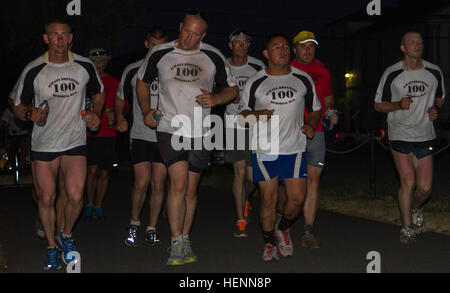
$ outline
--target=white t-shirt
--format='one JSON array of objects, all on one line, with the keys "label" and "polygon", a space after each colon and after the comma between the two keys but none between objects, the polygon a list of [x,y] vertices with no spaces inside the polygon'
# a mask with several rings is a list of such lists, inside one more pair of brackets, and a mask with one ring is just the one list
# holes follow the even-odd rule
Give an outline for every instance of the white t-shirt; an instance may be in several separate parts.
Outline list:
[{"label": "white t-shirt", "polygon": [[240,103],[240,111],[247,110],[253,111],[266,109],[270,110],[275,109],[271,119],[267,122],[259,122],[250,128],[253,134],[252,147],[255,153],[276,155],[281,154],[286,155],[304,152],[306,148],[306,137],[300,129],[304,124],[304,109],[306,106],[307,112],[311,112],[320,110],[321,106],[316,94],[314,83],[308,74],[291,66],[291,70],[290,74],[277,76],[273,75],[268,75],[265,70],[261,70],[250,78],[245,85]]},{"label": "white t-shirt", "polygon": [[[130,138],[143,140],[151,142],[157,142],[156,130],[151,128],[144,123],[142,112],[139,103],[136,90],[137,72],[139,68],[143,63],[144,59],[142,59],[127,66],[123,72],[117,95],[123,100],[128,99],[131,110],[132,116],[130,120]],[[155,79],[150,86],[151,104],[151,108],[154,109],[158,108],[158,98],[159,100],[158,90],[159,84],[157,79]]]},{"label": "white t-shirt", "polygon": [[69,52],[69,61],[62,64],[50,63],[48,59],[48,52],[28,64],[20,76],[16,94],[14,98],[15,105],[21,104],[39,106],[44,100],[48,100],[49,112],[45,126],[34,126],[32,131],[31,150],[38,152],[61,152],[86,144],[86,126],[80,114],[84,108],[87,94],[94,95],[103,92],[103,85],[92,62],[87,58]]},{"label": "white t-shirt", "polygon": [[403,97],[412,96],[412,102],[408,110],[398,110],[388,113],[387,118],[389,140],[397,140],[413,142],[419,142],[433,140],[436,136],[432,121],[430,121],[427,110],[435,104],[435,98],[445,98],[446,94],[443,75],[439,67],[429,62],[423,60],[423,68],[412,70],[405,70],[401,61],[387,68],[382,77],[377,90],[375,98],[375,102],[380,103],[385,101],[392,102],[399,102]]},{"label": "white t-shirt", "polygon": [[[229,59],[227,59],[227,63],[239,89],[239,95],[241,96],[245,84],[249,78],[259,71],[265,68],[265,64],[261,61],[251,56],[247,56],[247,64],[240,66],[235,66],[231,65]],[[240,113],[239,108],[239,103],[235,103],[231,102],[231,103],[227,105],[225,111],[225,115],[236,115]]]},{"label": "white t-shirt", "polygon": [[201,88],[213,92],[214,88],[217,92],[226,87],[236,86],[223,55],[215,48],[201,41],[199,49],[192,51],[185,51],[178,49],[173,45],[178,40],[156,46],[147,55],[142,65],[138,71],[138,79],[150,84],[159,77],[159,108],[163,114],[156,131],[169,133],[187,137],[202,137],[209,128],[202,125],[205,117],[209,115],[211,110],[201,108],[196,101],[196,96],[201,95]]}]

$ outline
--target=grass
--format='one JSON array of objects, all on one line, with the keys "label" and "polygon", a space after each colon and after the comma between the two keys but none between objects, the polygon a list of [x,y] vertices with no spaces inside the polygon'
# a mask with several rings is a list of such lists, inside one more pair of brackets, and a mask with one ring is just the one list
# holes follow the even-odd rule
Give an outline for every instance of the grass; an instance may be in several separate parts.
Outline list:
[{"label": "grass", "polygon": [[[320,192],[319,208],[323,210],[335,212],[357,217],[398,225],[399,227],[402,225],[398,203],[396,194],[390,194],[384,191],[378,192],[375,198],[371,197],[370,192],[358,191],[354,190],[351,186],[341,186],[341,187],[321,185]],[[425,206],[424,213],[425,224],[427,231],[450,235],[450,198],[446,197],[432,197]]]},{"label": "grass", "polygon": [[[374,198],[368,190],[361,189],[361,184],[337,184],[334,182],[326,182],[322,181],[319,188],[319,209],[334,212],[356,217],[397,225],[401,227],[402,224],[397,199],[397,187],[392,187],[391,185],[377,186],[377,192]],[[440,196],[432,197],[425,206],[424,212],[425,224],[427,231],[450,235],[450,197],[441,195]],[[221,167],[216,167],[206,174],[207,180],[202,180],[201,185],[214,187],[221,186],[230,186],[230,193],[233,175],[231,167]]]}]

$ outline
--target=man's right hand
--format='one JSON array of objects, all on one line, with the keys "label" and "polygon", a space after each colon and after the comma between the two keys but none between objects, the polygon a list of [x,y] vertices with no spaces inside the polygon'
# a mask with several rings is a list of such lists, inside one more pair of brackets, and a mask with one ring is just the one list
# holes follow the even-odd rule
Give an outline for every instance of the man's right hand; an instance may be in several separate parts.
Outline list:
[{"label": "man's right hand", "polygon": [[42,122],[46,119],[48,115],[48,111],[41,108],[33,108],[32,110],[31,117],[31,121],[36,122]]},{"label": "man's right hand", "polygon": [[257,120],[260,121],[265,122],[269,120],[273,114],[275,109],[270,110],[266,109],[262,110],[255,111],[257,112]]},{"label": "man's right hand", "polygon": [[122,132],[126,132],[128,129],[128,123],[126,119],[122,117],[117,120],[116,127],[117,131]]},{"label": "man's right hand", "polygon": [[399,104],[400,106],[400,110],[408,110],[410,106],[410,105],[413,101],[411,96],[409,96],[401,99]]},{"label": "man's right hand", "polygon": [[150,109],[144,116],[144,123],[148,126],[152,128],[156,128],[158,126],[159,122],[153,118],[153,113],[157,111],[157,109]]}]

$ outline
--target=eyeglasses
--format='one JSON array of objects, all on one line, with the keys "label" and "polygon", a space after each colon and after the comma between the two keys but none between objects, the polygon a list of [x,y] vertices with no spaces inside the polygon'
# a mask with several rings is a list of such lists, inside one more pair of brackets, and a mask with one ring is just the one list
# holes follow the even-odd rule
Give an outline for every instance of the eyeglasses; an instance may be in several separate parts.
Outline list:
[{"label": "eyeglasses", "polygon": [[90,53],[90,56],[94,57],[103,56],[107,55],[107,52],[103,51],[97,51]]}]

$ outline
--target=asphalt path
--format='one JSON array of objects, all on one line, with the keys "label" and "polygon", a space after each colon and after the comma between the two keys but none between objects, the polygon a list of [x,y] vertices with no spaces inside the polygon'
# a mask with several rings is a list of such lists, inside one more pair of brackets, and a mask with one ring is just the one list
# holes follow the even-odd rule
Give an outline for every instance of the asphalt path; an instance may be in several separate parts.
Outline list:
[{"label": "asphalt path", "polygon": [[[450,236],[433,233],[426,233],[420,236],[416,244],[411,246],[404,246],[399,243],[399,227],[392,225],[342,215],[319,210],[316,226],[316,232],[323,244],[317,249],[305,249],[299,245],[303,222],[300,218],[291,229],[295,249],[293,256],[273,263],[263,263],[262,258],[263,239],[260,231],[258,218],[259,196],[253,196],[250,201],[253,208],[250,218],[248,238],[233,238],[233,227],[236,221],[231,192],[231,168],[216,165],[203,177],[198,193],[198,206],[194,225],[191,235],[194,250],[198,256],[198,262],[176,267],[170,267],[165,264],[168,256],[167,250],[170,238],[167,218],[162,214],[157,228],[164,244],[156,247],[148,247],[144,242],[143,236],[144,230],[139,231],[139,248],[131,248],[124,245],[123,240],[130,216],[130,195],[133,179],[132,173],[126,169],[115,171],[111,174],[110,184],[104,204],[104,210],[108,218],[104,221],[78,222],[73,233],[77,250],[81,256],[81,272],[86,273],[283,273],[365,273],[376,262],[380,264],[380,271],[384,273],[450,273]],[[37,211],[31,200],[31,188],[9,188],[0,190],[0,238],[8,263],[8,273],[42,273],[45,259],[46,242],[38,239],[34,231],[34,222],[37,215]],[[146,227],[148,216],[148,202],[146,202],[142,216],[142,227]],[[65,273],[67,268],[63,266],[58,272]]]}]

